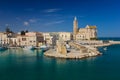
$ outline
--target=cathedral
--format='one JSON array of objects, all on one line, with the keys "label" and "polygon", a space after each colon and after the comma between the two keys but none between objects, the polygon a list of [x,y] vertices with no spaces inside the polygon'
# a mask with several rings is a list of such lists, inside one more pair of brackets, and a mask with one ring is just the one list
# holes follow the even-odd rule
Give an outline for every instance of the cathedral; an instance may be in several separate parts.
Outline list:
[{"label": "cathedral", "polygon": [[73,39],[76,40],[93,40],[97,39],[97,27],[95,26],[90,26],[88,25],[84,28],[78,28],[78,22],[76,17],[75,16],[73,23]]}]

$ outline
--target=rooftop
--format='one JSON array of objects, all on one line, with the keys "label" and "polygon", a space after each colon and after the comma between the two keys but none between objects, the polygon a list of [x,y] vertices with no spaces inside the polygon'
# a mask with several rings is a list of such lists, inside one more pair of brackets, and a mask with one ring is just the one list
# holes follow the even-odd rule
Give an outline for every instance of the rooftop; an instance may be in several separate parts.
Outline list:
[{"label": "rooftop", "polygon": [[86,28],[94,29],[98,28],[95,26],[91,26],[87,25]]}]

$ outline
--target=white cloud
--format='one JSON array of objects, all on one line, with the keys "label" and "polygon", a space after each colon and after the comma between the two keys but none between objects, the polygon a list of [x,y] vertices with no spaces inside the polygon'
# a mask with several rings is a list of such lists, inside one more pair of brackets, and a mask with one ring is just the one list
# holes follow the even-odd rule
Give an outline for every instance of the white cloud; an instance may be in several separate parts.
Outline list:
[{"label": "white cloud", "polygon": [[30,19],[28,20],[23,22],[24,26],[28,26],[33,23],[37,22],[37,19]]},{"label": "white cloud", "polygon": [[56,24],[63,23],[65,21],[63,20],[54,22]]},{"label": "white cloud", "polygon": [[30,25],[29,24],[29,22],[25,21],[24,24],[26,26]]},{"label": "white cloud", "polygon": [[61,20],[59,21],[55,21],[46,23],[45,25],[47,26],[57,24],[63,23],[64,21],[65,20]]},{"label": "white cloud", "polygon": [[42,12],[49,13],[56,12],[62,9],[56,9],[58,8],[54,9],[56,8],[52,9],[47,9]]},{"label": "white cloud", "polygon": [[10,24],[5,24],[5,26],[8,26]]},{"label": "white cloud", "polygon": [[29,22],[33,23],[37,21],[38,20],[33,19],[29,19]]}]

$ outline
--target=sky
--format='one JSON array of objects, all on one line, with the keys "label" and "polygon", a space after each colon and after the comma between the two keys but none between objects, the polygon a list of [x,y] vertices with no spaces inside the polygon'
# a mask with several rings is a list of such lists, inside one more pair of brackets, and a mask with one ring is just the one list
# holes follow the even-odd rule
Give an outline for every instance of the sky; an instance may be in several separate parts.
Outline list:
[{"label": "sky", "polygon": [[73,22],[74,16],[76,16],[78,20],[78,22],[79,28],[83,28],[87,25],[95,25],[97,26],[98,36],[101,37],[120,37],[120,0],[0,0],[0,31],[5,31],[5,29],[8,25],[12,31],[17,32],[24,30],[32,31],[47,32],[59,32],[61,31],[72,32],[73,28]]}]

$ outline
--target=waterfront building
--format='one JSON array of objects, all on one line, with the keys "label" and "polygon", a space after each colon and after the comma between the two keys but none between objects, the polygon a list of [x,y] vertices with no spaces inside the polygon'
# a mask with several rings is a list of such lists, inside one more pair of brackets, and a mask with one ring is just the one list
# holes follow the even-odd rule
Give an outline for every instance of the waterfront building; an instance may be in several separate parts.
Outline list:
[{"label": "waterfront building", "polygon": [[16,46],[39,46],[43,45],[44,42],[44,38],[42,33],[36,32],[28,32],[24,34],[26,35],[17,34],[13,33],[9,33],[9,34],[5,32],[0,32],[0,44],[3,45]]},{"label": "waterfront building", "polygon": [[75,16],[73,23],[73,36],[74,40],[88,40],[97,39],[97,27],[95,26],[90,26],[88,25],[84,28],[78,28],[78,22],[76,17]]},{"label": "waterfront building", "polygon": [[13,47],[17,46],[18,39],[16,38],[18,37],[13,37],[9,39],[9,46],[15,46]]},{"label": "waterfront building", "polygon": [[7,38],[7,34],[3,32],[0,32],[0,43],[1,45],[8,44],[9,43],[9,39]]},{"label": "waterfront building", "polygon": [[45,43],[47,44],[45,45],[55,45],[56,43],[56,36],[54,34],[50,33],[43,33]]},{"label": "waterfront building", "polygon": [[72,34],[69,32],[59,32],[59,40],[67,41],[72,40]]},{"label": "waterfront building", "polygon": [[29,33],[25,33],[25,35],[19,35],[17,36],[18,42],[16,43],[20,46],[41,46],[42,45],[44,41],[42,33],[36,32],[27,32]]},{"label": "waterfront building", "polygon": [[1,32],[0,33],[0,44],[3,45],[13,45],[17,39],[16,38],[16,34],[14,33]]}]

